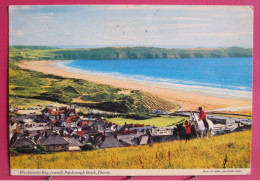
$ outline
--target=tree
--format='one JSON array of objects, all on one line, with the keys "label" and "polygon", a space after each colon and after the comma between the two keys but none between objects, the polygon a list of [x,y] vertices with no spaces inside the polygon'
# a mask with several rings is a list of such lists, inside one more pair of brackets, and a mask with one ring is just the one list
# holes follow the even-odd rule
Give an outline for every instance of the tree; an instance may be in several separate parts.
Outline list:
[{"label": "tree", "polygon": [[96,150],[96,147],[94,145],[90,144],[86,143],[88,144],[86,144],[83,146],[83,150],[86,151]]}]

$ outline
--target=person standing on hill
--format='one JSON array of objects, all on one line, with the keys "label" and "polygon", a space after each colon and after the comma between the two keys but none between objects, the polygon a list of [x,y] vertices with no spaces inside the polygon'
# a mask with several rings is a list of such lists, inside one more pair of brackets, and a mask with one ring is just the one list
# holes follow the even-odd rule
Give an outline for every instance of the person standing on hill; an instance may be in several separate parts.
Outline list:
[{"label": "person standing on hill", "polygon": [[189,139],[190,141],[191,133],[191,123],[190,122],[186,120],[185,122],[186,136],[186,143]]},{"label": "person standing on hill", "polygon": [[203,107],[200,107],[198,108],[199,112],[199,120],[202,120],[204,122],[204,126],[208,129],[206,130],[209,130],[209,125],[207,119],[207,117],[205,111],[201,108]]}]

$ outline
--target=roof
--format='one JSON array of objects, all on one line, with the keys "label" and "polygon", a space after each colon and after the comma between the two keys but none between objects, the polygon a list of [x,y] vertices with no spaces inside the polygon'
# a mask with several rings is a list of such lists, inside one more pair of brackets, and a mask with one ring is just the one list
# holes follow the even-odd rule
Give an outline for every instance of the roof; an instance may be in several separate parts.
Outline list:
[{"label": "roof", "polygon": [[88,129],[85,134],[97,133],[97,130],[92,128],[90,129]]},{"label": "roof", "polygon": [[85,134],[87,130],[82,130],[84,131],[79,131],[76,133],[80,136],[84,135]]},{"label": "roof", "polygon": [[66,140],[69,142],[69,146],[83,146],[83,144],[78,141],[78,140],[73,137],[71,137]]},{"label": "roof", "polygon": [[50,113],[52,112],[52,109],[46,108],[42,110],[41,111],[41,112]]},{"label": "roof", "polygon": [[137,142],[137,138],[133,137],[126,137],[128,138],[123,138],[119,139],[123,144],[130,145],[137,145],[138,143]]},{"label": "roof", "polygon": [[46,139],[44,135],[43,138],[45,139],[41,141],[44,141],[41,143],[45,146],[50,145],[67,145],[70,143],[67,141],[61,136],[57,133],[56,132],[52,132]]},{"label": "roof", "polygon": [[63,110],[61,111],[51,111],[51,113],[54,117],[55,114],[55,116],[60,115],[66,111]]},{"label": "roof", "polygon": [[38,134],[40,135],[35,135],[35,141],[40,144],[44,144],[42,143],[46,140],[45,135],[46,133],[47,135],[47,137],[51,135],[53,132],[52,130],[45,130],[44,132],[40,133]]},{"label": "roof", "polygon": [[104,141],[103,141],[99,147],[102,148],[119,147],[123,147],[124,145],[118,141],[118,140],[113,137],[106,137]]},{"label": "roof", "polygon": [[51,123],[54,124],[58,121],[56,120],[52,120]]},{"label": "roof", "polygon": [[148,142],[149,136],[147,134],[146,136],[142,136],[139,144],[142,145],[146,145]]},{"label": "roof", "polygon": [[67,117],[66,119],[68,123],[71,123],[76,121],[79,117],[77,116],[70,116],[72,117]]},{"label": "roof", "polygon": [[17,140],[16,141],[11,147],[12,148],[16,148],[26,146],[36,146],[36,143],[31,140],[27,138],[21,138]]},{"label": "roof", "polygon": [[89,121],[82,121],[81,124],[82,127],[89,124]]},{"label": "roof", "polygon": [[33,115],[21,115],[23,116],[19,116],[13,117],[13,119],[20,120],[28,119],[32,119],[32,120],[36,117]]},{"label": "roof", "polygon": [[30,128],[26,127],[25,130],[31,131],[35,131],[44,130],[46,128],[42,127],[28,127]]}]

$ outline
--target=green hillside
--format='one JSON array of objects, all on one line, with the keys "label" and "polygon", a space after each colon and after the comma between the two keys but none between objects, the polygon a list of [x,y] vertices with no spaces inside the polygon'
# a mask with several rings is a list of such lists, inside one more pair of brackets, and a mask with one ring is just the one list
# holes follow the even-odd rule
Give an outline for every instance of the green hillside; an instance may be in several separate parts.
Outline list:
[{"label": "green hillside", "polygon": [[[74,103],[79,104],[86,107],[90,107],[108,111],[125,113],[136,112],[147,113],[154,109],[160,109],[164,108],[165,111],[173,111],[179,108],[177,104],[170,102],[149,94],[138,91],[131,91],[131,93],[126,93],[121,89],[106,85],[98,84],[78,79],[68,78],[27,70],[22,69],[16,66],[16,62],[11,61],[9,65],[9,96],[10,106],[14,107],[17,103],[24,104],[38,100],[40,105],[44,101],[42,100],[67,104]],[[150,100],[151,105],[150,106],[146,103],[151,97],[154,98]],[[77,100],[82,100],[78,102]]]},{"label": "green hillside", "polygon": [[10,50],[9,59],[14,60],[78,60],[82,59],[86,60],[91,59],[141,59],[170,58],[192,58],[215,57],[252,57],[252,48],[228,47],[230,48],[204,48],[182,49],[168,49],[164,48],[144,47],[131,47],[115,48],[109,47],[103,48],[81,49],[60,49],[52,47],[30,46],[10,46]]}]

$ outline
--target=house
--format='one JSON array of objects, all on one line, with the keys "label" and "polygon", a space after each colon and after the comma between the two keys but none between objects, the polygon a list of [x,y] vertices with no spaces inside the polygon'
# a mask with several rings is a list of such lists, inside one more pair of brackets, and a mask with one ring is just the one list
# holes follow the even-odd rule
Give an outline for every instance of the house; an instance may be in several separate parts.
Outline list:
[{"label": "house", "polygon": [[56,132],[51,131],[51,133],[50,133],[46,131],[45,132],[41,137],[42,138],[38,139],[38,143],[44,145],[42,146],[46,146],[47,151],[68,151],[69,149],[69,142]]},{"label": "house", "polygon": [[84,145],[76,139],[72,137],[69,138],[67,138],[67,140],[69,143],[68,148],[69,146],[69,151],[80,151],[82,146]]},{"label": "house", "polygon": [[123,145],[127,146],[138,145],[138,141],[139,137],[133,134],[129,135],[116,135],[115,138],[119,140]]},{"label": "house", "polygon": [[151,133],[151,130],[155,127],[153,126],[146,126],[142,127],[138,127],[130,128],[130,131],[136,130],[140,132],[145,132],[150,131]]},{"label": "house", "polygon": [[18,123],[19,121],[26,122],[33,122],[34,121],[36,116],[28,115],[23,115],[21,116],[13,117],[12,119],[16,120]]},{"label": "house", "polygon": [[42,115],[43,116],[49,116],[52,111],[52,107],[47,107],[46,105],[46,108],[42,110],[41,109]]},{"label": "house", "polygon": [[[65,119],[69,117],[73,117],[74,119],[74,116],[77,116],[78,119],[78,117],[75,108],[71,109],[70,109],[66,107],[62,107],[58,108],[46,108],[41,111],[43,116],[47,116],[52,120],[58,120],[65,121]],[[73,118],[69,118],[71,119]],[[66,121],[68,121],[67,119]]]},{"label": "house", "polygon": [[139,145],[145,145],[151,143],[151,139],[149,135],[144,135],[142,136],[138,139]]},{"label": "house", "polygon": [[16,148],[20,147],[29,146],[35,147],[37,144],[33,141],[26,137],[18,139],[12,144],[11,148]]},{"label": "house", "polygon": [[156,136],[161,135],[173,135],[173,132],[174,128],[166,127],[160,127],[156,128],[152,128],[152,133],[151,131],[152,135],[158,135]]},{"label": "house", "polygon": [[123,147],[124,145],[118,140],[113,137],[105,137],[105,140],[96,145],[100,148],[106,148],[119,147]]},{"label": "house", "polygon": [[28,127],[32,128],[41,127],[45,127],[47,123],[43,123],[31,122],[30,123],[26,122],[25,124],[24,122],[24,127],[27,127],[30,128]]},{"label": "house", "polygon": [[47,128],[43,127],[27,127],[24,129],[24,133],[26,133],[30,135],[30,134],[35,133],[42,132]]}]

